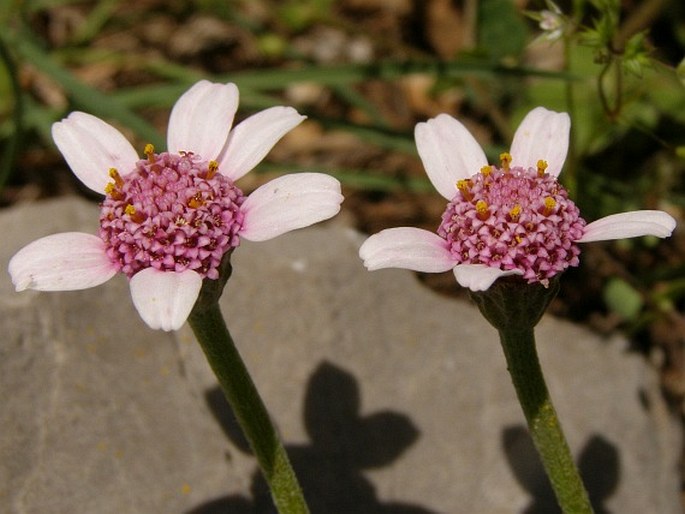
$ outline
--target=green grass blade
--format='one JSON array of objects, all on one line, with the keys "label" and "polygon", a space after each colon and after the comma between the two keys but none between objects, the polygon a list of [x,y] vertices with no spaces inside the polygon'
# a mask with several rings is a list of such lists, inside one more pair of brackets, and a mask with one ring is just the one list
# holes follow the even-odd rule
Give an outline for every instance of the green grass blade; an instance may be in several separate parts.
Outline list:
[{"label": "green grass blade", "polygon": [[111,95],[104,94],[96,89],[85,84],[79,80],[70,72],[58,64],[33,41],[27,33],[23,32],[20,37],[16,37],[12,42],[15,50],[20,57],[30,62],[37,68],[60,84],[73,100],[76,105],[88,112],[102,118],[115,120],[135,131],[139,136],[159,148],[166,148],[165,140],[155,128]]},{"label": "green grass blade", "polygon": [[[485,62],[452,61],[443,63],[434,61],[416,62],[388,62],[366,65],[306,66],[295,69],[265,69],[237,72],[212,77],[212,81],[233,82],[240,88],[242,94],[280,90],[295,83],[310,82],[326,86],[342,86],[358,83],[372,79],[393,80],[412,73],[432,73],[438,76],[457,77],[472,74],[488,76],[502,74],[513,76],[546,78],[552,80],[576,80],[573,75],[563,72],[551,72],[528,68],[504,67]],[[194,81],[189,77],[187,83],[142,86],[131,89],[120,89],[111,96],[131,108],[149,105],[169,105]]]}]

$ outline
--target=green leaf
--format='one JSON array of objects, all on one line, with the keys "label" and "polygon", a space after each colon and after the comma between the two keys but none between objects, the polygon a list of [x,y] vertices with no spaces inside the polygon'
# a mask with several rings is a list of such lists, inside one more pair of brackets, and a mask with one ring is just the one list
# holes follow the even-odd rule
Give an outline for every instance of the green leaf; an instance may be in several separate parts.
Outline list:
[{"label": "green leaf", "polygon": [[479,31],[478,40],[479,47],[486,52],[494,60],[499,61],[507,57],[518,57],[523,51],[526,45],[527,29],[523,19],[512,0],[482,0],[480,4],[478,26]]},{"label": "green leaf", "polygon": [[300,31],[306,29],[318,20],[324,19],[329,12],[332,6],[332,0],[291,0],[281,5],[277,8],[278,19],[287,25],[291,30]]},{"label": "green leaf", "polygon": [[603,297],[605,302],[610,310],[625,320],[634,320],[643,308],[644,302],[641,293],[623,279],[617,278],[612,278],[606,285],[603,292]]}]

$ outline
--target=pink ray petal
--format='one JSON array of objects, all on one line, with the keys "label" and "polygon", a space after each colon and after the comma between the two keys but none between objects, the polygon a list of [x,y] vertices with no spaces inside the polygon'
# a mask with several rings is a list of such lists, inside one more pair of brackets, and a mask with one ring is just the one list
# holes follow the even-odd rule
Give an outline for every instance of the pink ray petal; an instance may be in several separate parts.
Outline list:
[{"label": "pink ray petal", "polygon": [[178,153],[182,151],[192,152],[208,160],[214,160],[218,158],[227,140],[239,102],[239,93],[237,88],[233,83],[219,84],[203,80],[193,86],[177,100],[171,112],[167,132],[167,144],[169,153]]},{"label": "pink ray petal", "polygon": [[548,164],[547,173],[555,177],[560,174],[568,152],[570,132],[570,118],[567,113],[559,113],[538,107],[528,113],[517,129],[513,139],[510,152],[512,157],[511,166],[519,166],[525,168],[536,167],[538,160],[545,160]]},{"label": "pink ray petal", "polygon": [[116,273],[116,269],[106,255],[103,241],[98,236],[76,232],[69,232],[47,236],[34,241],[17,252],[9,262],[8,270],[17,291],[29,289],[44,291],[64,291],[85,289],[99,285],[107,281]]},{"label": "pink ray petal", "polygon": [[577,242],[587,242],[628,238],[649,235],[665,238],[671,235],[676,225],[675,219],[665,212],[656,210],[640,210],[610,215],[585,225],[584,234]]},{"label": "pink ray petal", "polygon": [[455,262],[446,246],[446,241],[434,233],[426,230],[410,227],[386,229],[369,237],[361,246],[359,254],[365,265],[370,271],[386,268],[401,268],[425,272],[443,272],[453,268]]},{"label": "pink ray petal", "polygon": [[308,226],[312,224],[332,217],[338,213],[343,199],[339,182],[328,175],[317,173],[296,173],[279,177],[261,186],[249,195],[241,207],[245,217],[240,236],[252,241],[264,241],[278,236],[289,231]]},{"label": "pink ray petal", "polygon": [[457,192],[456,184],[458,180],[467,178],[480,171],[482,167],[488,164],[487,159],[481,147],[465,127],[457,120],[446,114],[442,114],[426,122],[418,123],[415,129],[415,138],[418,152],[430,181],[441,195],[450,201]]},{"label": "pink ray petal", "polygon": [[198,297],[202,284],[202,277],[194,271],[188,270],[181,272],[160,271],[154,268],[147,268],[135,274],[130,280],[130,286],[133,302],[141,317],[151,328],[167,331],[178,330],[187,319]]},{"label": "pink ray petal", "polygon": [[140,158],[133,147],[117,129],[96,117],[82,112],[73,112],[66,118],[52,125],[52,136],[56,145],[79,180],[90,189],[100,194],[104,194],[106,184],[111,181],[109,174],[110,168],[116,168],[121,175],[125,175],[134,169],[135,164]]},{"label": "pink ray petal", "polygon": [[462,287],[466,287],[473,291],[486,291],[498,278],[511,275],[522,275],[523,273],[519,270],[509,270],[505,271],[500,269],[480,264],[461,264],[454,267],[454,274],[457,281]]},{"label": "pink ray petal", "polygon": [[253,169],[285,134],[301,123],[307,117],[300,115],[294,108],[277,106],[259,112],[249,117],[240,123],[230,132],[227,144],[219,161],[219,171],[226,176],[236,181]]}]

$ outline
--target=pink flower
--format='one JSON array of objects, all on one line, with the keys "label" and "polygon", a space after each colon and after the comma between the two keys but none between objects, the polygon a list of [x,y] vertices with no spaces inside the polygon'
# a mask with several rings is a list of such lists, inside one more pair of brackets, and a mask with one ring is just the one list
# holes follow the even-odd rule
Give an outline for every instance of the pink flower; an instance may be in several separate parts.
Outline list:
[{"label": "pink flower", "polygon": [[217,279],[219,262],[224,254],[238,246],[241,238],[256,241],[268,240],[289,231],[327,219],[338,213],[343,199],[338,181],[323,173],[302,173],[285,175],[264,184],[247,197],[233,184],[254,168],[278,141],[305,118],[289,107],[275,107],[259,112],[231,129],[240,94],[234,84],[216,84],[201,80],[178,99],[171,113],[167,135],[168,152],[156,153],[150,144],[145,150],[146,158],[141,160],[132,146],[118,130],[92,115],[76,111],[52,127],[54,141],[75,174],[90,189],[106,195],[101,207],[99,235],[72,232],[51,235],[34,241],[19,251],[9,262],[9,272],[17,291],[28,289],[46,291],[86,289],[104,283],[118,272],[128,275],[133,302],[144,321],[153,329],[176,330],[184,323],[197,299],[203,279]]},{"label": "pink flower", "polygon": [[588,224],[579,216],[579,211],[557,179],[568,151],[570,120],[566,113],[557,113],[539,107],[529,112],[516,131],[510,153],[502,153],[500,166],[489,166],[483,150],[463,125],[445,113],[415,127],[415,135],[418,151],[431,182],[448,203],[437,233],[415,228],[398,228],[386,229],[368,238],[360,248],[360,256],[369,270],[396,267],[426,272],[442,272],[452,269],[459,284],[474,291],[487,290],[500,276],[519,275],[529,283],[539,282],[546,285],[549,279],[569,267],[578,265],[579,243],[649,235],[668,238],[675,227],[676,221],[665,212],[652,210],[633,211],[609,216]]}]

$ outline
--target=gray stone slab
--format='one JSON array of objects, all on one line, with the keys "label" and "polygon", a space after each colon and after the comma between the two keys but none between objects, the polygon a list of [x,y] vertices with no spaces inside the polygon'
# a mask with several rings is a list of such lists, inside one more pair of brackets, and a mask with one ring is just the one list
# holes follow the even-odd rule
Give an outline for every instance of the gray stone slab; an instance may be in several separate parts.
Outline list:
[{"label": "gray stone slab", "polygon": [[[470,303],[443,298],[422,287],[408,271],[392,270],[367,273],[356,255],[362,237],[339,221],[292,233],[265,243],[243,243],[234,255],[234,274],[221,301],[229,326],[288,447],[316,513],[547,513],[556,511],[529,442],[495,334]],[[0,511],[14,514],[263,512],[263,485],[255,477],[255,463],[236,434],[235,426],[215,389],[215,381],[188,327],[172,335],[147,329],[133,310],[125,278],[119,277],[93,290],[62,293],[14,292],[7,274],[0,276],[0,494]],[[629,352],[622,337],[603,339],[581,327],[546,316],[537,330],[542,364],[570,443],[581,464],[599,512],[673,514],[681,512],[678,490],[679,432],[659,396],[656,373],[638,356]],[[97,207],[75,198],[14,207],[0,214],[0,266],[5,271],[11,254],[38,236],[69,230],[95,231]]]}]

